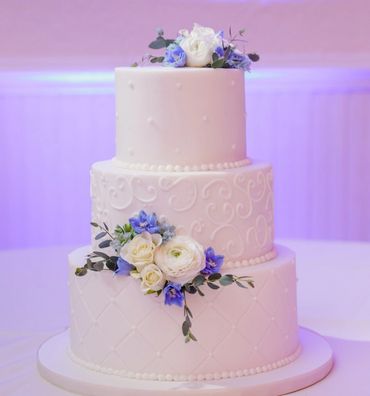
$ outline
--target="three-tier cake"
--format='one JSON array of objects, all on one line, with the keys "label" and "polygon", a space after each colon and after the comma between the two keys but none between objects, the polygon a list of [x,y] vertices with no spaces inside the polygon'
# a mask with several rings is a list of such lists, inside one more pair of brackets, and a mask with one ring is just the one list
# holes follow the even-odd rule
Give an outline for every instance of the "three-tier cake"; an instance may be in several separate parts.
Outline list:
[{"label": "three-tier cake", "polygon": [[237,70],[146,68],[117,68],[116,73],[117,150],[115,159],[94,164],[91,173],[92,218],[95,223],[106,223],[111,230],[142,209],[164,215],[175,224],[179,234],[189,235],[205,247],[210,246],[225,256],[223,271],[253,277],[255,288],[247,290],[231,287],[209,291],[204,298],[190,296],[198,343],[185,344],[179,327],[182,321],[182,309],[165,305],[161,297],[143,296],[134,279],[114,276],[110,273],[90,273],[85,277],[75,277],[75,270],[82,262],[86,249],[73,252],[70,256],[71,334],[71,356],[77,362],[98,371],[136,378],[183,380],[227,378],[261,372],[285,365],[296,358],[300,350],[297,325],[295,259],[292,251],[273,244],[273,179],[271,165],[246,158],[244,82],[244,72]]},{"label": "three-tier cake", "polygon": [[150,57],[151,61],[173,67],[124,67],[116,69],[116,156],[111,160],[96,163],[91,167],[92,245],[75,250],[69,255],[69,282],[71,317],[70,330],[49,340],[39,351],[39,370],[50,381],[69,390],[90,395],[172,395],[178,392],[195,395],[275,395],[292,391],[316,382],[329,372],[332,360],[330,347],[319,336],[297,328],[295,255],[289,249],[274,244],[273,193],[273,176],[270,164],[252,159],[247,149],[244,72],[258,55],[238,52],[231,42],[224,40],[223,33],[196,25],[191,33],[183,30],[177,40],[165,40],[161,30],[150,48],[166,48],[165,57]]}]

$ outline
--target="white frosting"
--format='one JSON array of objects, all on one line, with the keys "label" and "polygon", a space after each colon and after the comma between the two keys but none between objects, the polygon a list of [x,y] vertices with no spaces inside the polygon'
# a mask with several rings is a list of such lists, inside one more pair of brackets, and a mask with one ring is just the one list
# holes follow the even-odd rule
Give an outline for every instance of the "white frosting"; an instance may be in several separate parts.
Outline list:
[{"label": "white frosting", "polygon": [[116,68],[116,157],[124,162],[138,164],[184,166],[197,166],[200,170],[203,165],[234,164],[238,161],[244,161],[246,157],[244,74],[242,70],[234,70],[203,68],[182,68],[158,67],[142,68]]},{"label": "white frosting", "polygon": [[[226,262],[235,262],[237,266],[255,264],[273,257],[273,196],[272,187],[273,177],[270,165],[256,162],[251,165],[226,170],[202,172],[156,172],[127,170],[117,166],[116,161],[106,161],[93,164],[91,175],[92,220],[101,224],[105,221],[112,230],[117,224],[125,224],[131,216],[143,209],[149,212],[156,212],[158,216],[165,216],[167,221],[176,226],[178,233],[191,236],[206,248],[212,246],[218,254],[224,254]],[[93,237],[94,248],[98,247]],[[98,231],[93,227],[93,233]]]},{"label": "white frosting", "polygon": [[250,275],[257,286],[253,289],[243,289],[234,285],[215,290],[204,288],[205,297],[188,295],[187,300],[194,316],[192,329],[199,341],[185,344],[181,328],[184,312],[180,307],[164,305],[163,296],[144,296],[140,289],[140,282],[130,277],[115,276],[109,270],[98,273],[89,272],[85,277],[75,277],[74,268],[83,264],[83,258],[90,248],[79,249],[70,255],[70,287],[71,309],[75,312],[71,317],[71,351],[76,361],[92,369],[112,374],[141,379],[194,381],[207,379],[230,378],[267,371],[287,364],[298,356],[299,350],[296,310],[296,280],[294,254],[285,248],[277,247],[278,257],[270,262],[232,271],[236,275]]},{"label": "white frosting", "polygon": [[[75,362],[91,370],[111,375],[141,380],[174,381],[193,381],[216,380],[241,377],[244,376],[248,376],[257,374],[261,372],[266,372],[286,365],[292,362],[298,358],[301,352],[302,346],[298,345],[297,349],[289,356],[274,362],[252,368],[239,369],[234,371],[224,371],[220,372],[218,371],[207,373],[200,373],[196,375],[172,374],[163,374],[152,372],[137,373],[125,370],[117,370],[101,366],[79,358],[74,354],[69,347],[68,351],[70,358]],[[213,353],[210,353],[209,357],[213,357]],[[157,353],[157,357],[160,357],[160,353]]]}]

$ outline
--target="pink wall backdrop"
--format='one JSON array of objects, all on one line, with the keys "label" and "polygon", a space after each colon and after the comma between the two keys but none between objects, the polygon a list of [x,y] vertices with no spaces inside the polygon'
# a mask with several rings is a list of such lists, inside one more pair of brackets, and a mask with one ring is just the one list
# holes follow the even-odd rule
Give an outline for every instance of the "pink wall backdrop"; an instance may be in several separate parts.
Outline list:
[{"label": "pink wall backdrop", "polygon": [[370,87],[370,28],[367,23],[370,7],[369,1],[357,0],[350,3],[341,0],[255,1],[160,0],[156,1],[80,0],[67,1],[35,0],[31,2],[2,0],[0,16],[0,143],[0,248],[20,248],[38,246],[87,243],[89,239],[90,203],[89,198],[89,168],[92,162],[114,157],[114,99],[112,70],[115,66],[129,64],[144,54],[157,26],[162,26],[172,36],[180,26],[190,27],[193,21],[219,28],[246,27],[251,49],[259,52],[263,59],[247,77],[247,129],[248,155],[272,162],[275,172],[275,197],[276,231],[278,237],[318,238],[370,240],[370,234]]},{"label": "pink wall backdrop", "polygon": [[263,66],[298,65],[369,66],[370,62],[369,20],[370,4],[368,0],[184,0],[7,0],[1,0],[0,25],[0,43],[1,65],[24,68],[31,67],[74,67],[79,65],[88,68],[105,67],[109,68],[135,60],[146,51],[147,45],[157,27],[163,27],[169,35],[175,35],[179,27],[191,27],[193,21],[225,30],[232,25],[236,30],[245,27],[252,51],[257,49],[263,58]]}]

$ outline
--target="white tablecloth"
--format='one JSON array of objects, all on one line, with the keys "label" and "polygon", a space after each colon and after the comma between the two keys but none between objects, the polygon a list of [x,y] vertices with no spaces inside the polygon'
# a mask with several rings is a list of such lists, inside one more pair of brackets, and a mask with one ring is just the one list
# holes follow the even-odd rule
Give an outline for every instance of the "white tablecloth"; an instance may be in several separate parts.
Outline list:
[{"label": "white tablecloth", "polygon": [[[334,350],[335,358],[335,366],[327,378],[309,388],[297,392],[294,394],[312,396],[343,395],[366,396],[370,395],[370,295],[369,291],[370,261],[370,244],[304,241],[290,241],[280,241],[297,252],[298,298],[299,319],[300,325],[313,329],[325,335]],[[36,357],[38,347],[46,339],[68,327],[68,302],[66,257],[71,248],[65,247],[52,248],[12,251],[0,251],[0,260],[2,272],[0,279],[0,396],[63,396],[72,394],[57,388],[43,380],[37,372]]]}]

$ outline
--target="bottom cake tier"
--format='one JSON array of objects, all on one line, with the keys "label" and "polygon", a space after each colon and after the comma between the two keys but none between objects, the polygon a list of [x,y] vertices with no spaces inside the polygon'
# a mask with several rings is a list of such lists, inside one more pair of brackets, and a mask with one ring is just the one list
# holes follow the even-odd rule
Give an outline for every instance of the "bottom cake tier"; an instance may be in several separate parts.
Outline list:
[{"label": "bottom cake tier", "polygon": [[164,305],[163,296],[145,295],[141,292],[139,282],[131,277],[116,276],[111,271],[91,272],[86,277],[75,277],[74,272],[76,267],[82,265],[90,247],[83,247],[72,252],[69,257],[70,273],[70,302],[71,306],[70,357],[76,362],[93,370],[130,378],[172,381],[191,381],[238,377],[265,372],[290,363],[298,357],[300,349],[297,324],[295,254],[285,247],[277,246],[277,258],[268,262],[243,268],[228,269],[227,272],[240,276],[247,275],[253,277],[255,288],[245,289],[232,285],[215,290],[203,286],[204,297],[192,295],[186,298],[193,315],[193,331],[198,340],[185,343],[181,328],[183,320],[183,308]]}]

